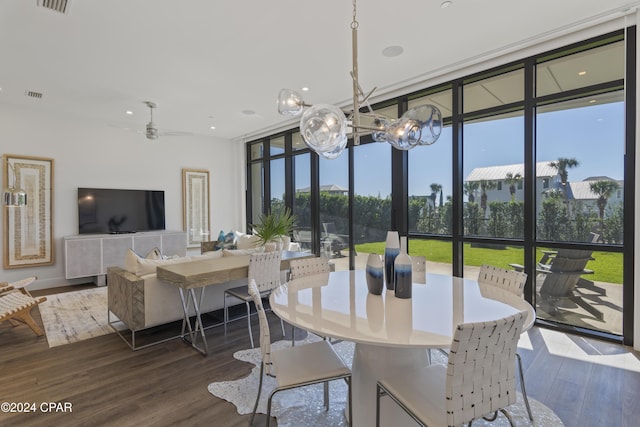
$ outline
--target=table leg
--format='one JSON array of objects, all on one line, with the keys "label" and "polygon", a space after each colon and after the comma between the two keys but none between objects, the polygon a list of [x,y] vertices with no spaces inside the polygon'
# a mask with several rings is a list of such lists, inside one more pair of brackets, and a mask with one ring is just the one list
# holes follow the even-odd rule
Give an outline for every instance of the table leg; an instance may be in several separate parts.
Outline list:
[{"label": "table leg", "polygon": [[[196,294],[194,288],[186,290],[187,294],[185,299],[185,290],[179,287],[179,289],[184,315],[181,336],[183,340],[188,343],[195,349],[205,356],[208,354],[208,347],[201,317],[200,307],[203,300],[204,290],[203,286],[200,290],[200,297],[196,299]],[[192,327],[189,311],[192,302],[193,304],[195,315],[194,325]],[[199,347],[197,342],[198,340],[198,332],[201,335],[203,346]],[[185,328],[189,331],[185,335]]]},{"label": "table leg", "polygon": [[[353,424],[357,427],[365,427],[375,426],[376,406],[376,383],[379,378],[393,375],[394,372],[412,370],[430,365],[428,349],[421,349],[390,347],[383,347],[356,343],[352,368],[353,394]],[[387,397],[381,399],[381,427],[390,426],[394,427],[407,426],[415,426],[416,424],[406,413]]]}]

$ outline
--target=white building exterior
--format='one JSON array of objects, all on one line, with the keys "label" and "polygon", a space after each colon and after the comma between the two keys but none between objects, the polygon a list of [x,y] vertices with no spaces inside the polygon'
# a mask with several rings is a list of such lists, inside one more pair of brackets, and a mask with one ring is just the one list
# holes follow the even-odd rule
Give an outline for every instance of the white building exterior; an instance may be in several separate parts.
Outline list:
[{"label": "white building exterior", "polygon": [[[464,182],[479,182],[486,181],[494,184],[494,188],[487,190],[487,205],[491,202],[509,202],[511,198],[510,185],[506,182],[507,174],[525,176],[523,164],[505,165],[474,168]],[[597,176],[574,182],[568,182],[568,199],[576,202],[580,202],[583,212],[591,210],[596,213],[598,212],[596,201],[598,196],[590,190],[590,183],[601,180],[609,180],[616,181],[620,187],[608,200],[607,207],[623,202],[624,186],[624,180],[614,180],[605,176]],[[536,163],[536,181],[535,185],[536,197],[536,208],[538,212],[546,192],[552,189],[561,190],[562,184],[557,169],[549,165],[550,161]],[[520,179],[516,185],[515,201],[522,201],[524,197],[524,180]],[[475,202],[479,204],[482,192],[480,184],[474,195]],[[487,207],[487,215],[491,211]]]}]

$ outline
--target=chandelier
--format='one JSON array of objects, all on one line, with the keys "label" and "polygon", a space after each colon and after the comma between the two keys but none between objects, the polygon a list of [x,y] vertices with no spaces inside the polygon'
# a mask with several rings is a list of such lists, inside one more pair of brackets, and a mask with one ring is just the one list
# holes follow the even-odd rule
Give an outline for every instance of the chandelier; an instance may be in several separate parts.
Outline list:
[{"label": "chandelier", "polygon": [[[13,185],[9,186],[10,187],[4,189],[3,193],[3,197],[4,205],[11,207],[19,207],[23,206],[27,204],[27,195],[25,191],[20,189],[16,187],[16,175],[15,170],[12,164],[6,158],[6,164],[8,168],[12,171],[13,177]],[[7,178],[9,178],[9,174],[7,170]]]},{"label": "chandelier", "polygon": [[281,89],[278,98],[278,112],[283,115],[292,117],[302,114],[300,121],[300,132],[307,146],[321,156],[328,159],[336,159],[346,147],[348,139],[347,131],[350,130],[354,145],[359,145],[361,135],[371,134],[373,140],[379,142],[387,142],[398,150],[408,150],[420,145],[431,145],[439,138],[442,128],[442,116],[440,110],[435,106],[427,104],[410,109],[397,119],[387,117],[374,112],[370,106],[368,100],[377,88],[375,86],[366,96],[358,82],[358,66],[357,33],[359,24],[356,17],[356,0],[353,0],[353,20],[351,24],[352,40],[352,69],[350,73],[353,81],[353,103],[352,110],[347,116],[340,108],[329,104],[320,104],[312,105],[305,103],[300,93],[287,89]]}]

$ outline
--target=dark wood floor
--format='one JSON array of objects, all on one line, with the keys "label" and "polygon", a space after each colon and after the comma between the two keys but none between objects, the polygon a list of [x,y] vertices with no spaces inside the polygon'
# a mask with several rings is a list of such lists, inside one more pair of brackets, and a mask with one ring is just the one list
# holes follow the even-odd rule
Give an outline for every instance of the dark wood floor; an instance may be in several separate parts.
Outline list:
[{"label": "dark wood floor", "polygon": [[[207,391],[208,384],[214,381],[240,379],[250,372],[251,366],[232,357],[235,351],[249,347],[245,321],[231,323],[226,337],[220,327],[206,331],[212,355],[204,358],[178,339],[133,353],[118,336],[114,334],[49,349],[45,337],[38,338],[24,325],[14,328],[7,322],[0,324],[0,402],[36,403],[38,407],[44,402],[68,402],[72,404],[72,413],[0,413],[0,426],[244,426],[248,424],[249,416],[239,416],[232,404],[214,397]],[[532,349],[521,348],[529,395],[555,410],[566,426],[636,426],[640,417],[640,363],[638,355],[626,347],[533,327],[528,336]],[[279,323],[273,314],[269,314],[275,339],[279,339]],[[42,323],[36,308],[32,313],[37,322]]]}]

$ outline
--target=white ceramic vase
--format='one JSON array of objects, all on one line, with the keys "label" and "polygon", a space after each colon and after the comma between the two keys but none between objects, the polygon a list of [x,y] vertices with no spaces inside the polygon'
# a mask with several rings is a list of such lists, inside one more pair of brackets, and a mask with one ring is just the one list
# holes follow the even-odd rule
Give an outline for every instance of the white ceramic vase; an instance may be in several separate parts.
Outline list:
[{"label": "white ceramic vase", "polygon": [[372,253],[368,255],[365,271],[368,289],[371,294],[380,295],[384,287],[384,264],[381,255]]},{"label": "white ceramic vase", "polygon": [[401,243],[400,252],[395,259],[394,264],[394,272],[395,296],[398,298],[402,298],[406,299],[412,297],[412,261],[407,252],[407,236],[400,237]]}]

